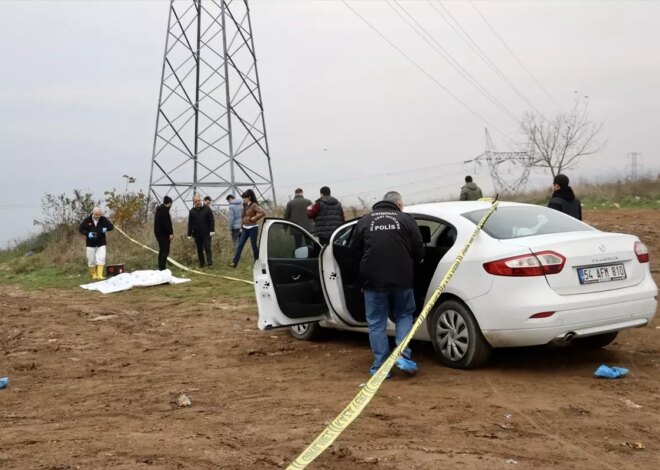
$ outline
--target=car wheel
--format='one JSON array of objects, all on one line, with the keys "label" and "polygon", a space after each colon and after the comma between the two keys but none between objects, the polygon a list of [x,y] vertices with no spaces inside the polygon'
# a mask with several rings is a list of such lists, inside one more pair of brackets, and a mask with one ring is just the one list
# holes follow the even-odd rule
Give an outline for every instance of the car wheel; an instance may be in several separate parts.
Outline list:
[{"label": "car wheel", "polygon": [[585,337],[583,338],[577,338],[574,340],[574,344],[579,347],[590,349],[598,349],[606,346],[612,343],[616,338],[619,332],[610,332],[612,333],[607,333]]},{"label": "car wheel", "polygon": [[308,341],[312,341],[320,338],[322,334],[322,327],[316,321],[311,323],[307,323],[295,325],[289,327],[289,333],[295,338],[301,340]]},{"label": "car wheel", "polygon": [[430,318],[430,331],[434,349],[441,362],[449,367],[461,369],[472,369],[483,365],[489,358],[492,348],[485,339],[473,315],[467,307],[458,301],[450,300],[439,305]]}]

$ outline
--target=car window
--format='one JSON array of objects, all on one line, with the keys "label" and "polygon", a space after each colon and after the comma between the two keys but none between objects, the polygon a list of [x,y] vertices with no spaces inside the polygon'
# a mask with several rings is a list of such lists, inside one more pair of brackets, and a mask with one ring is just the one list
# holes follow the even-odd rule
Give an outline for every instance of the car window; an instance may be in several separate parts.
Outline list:
[{"label": "car window", "polygon": [[339,230],[338,230],[333,240],[333,245],[344,246],[349,246],[351,237],[354,230],[357,224],[352,224]]},{"label": "car window", "polygon": [[300,229],[296,226],[283,223],[273,224],[269,229],[268,234],[268,259],[317,258],[320,250],[317,243]]},{"label": "car window", "polygon": [[[596,230],[594,228],[572,217],[566,215],[554,209],[538,206],[510,206],[508,207],[498,207],[488,220],[483,229],[487,234],[496,239],[514,239],[528,236],[568,232]],[[468,212],[462,215],[477,225],[487,209]]]},{"label": "car window", "polygon": [[440,231],[446,227],[446,225],[438,221],[418,218],[415,218],[415,221],[419,227],[426,226],[430,228],[431,240],[434,240],[437,235]]}]

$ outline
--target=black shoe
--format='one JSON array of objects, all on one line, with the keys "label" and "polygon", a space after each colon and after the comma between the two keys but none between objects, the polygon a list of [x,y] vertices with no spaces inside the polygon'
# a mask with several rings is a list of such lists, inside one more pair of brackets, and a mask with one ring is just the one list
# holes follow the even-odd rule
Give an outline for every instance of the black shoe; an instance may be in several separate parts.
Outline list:
[{"label": "black shoe", "polygon": [[212,269],[213,267],[213,265],[212,264],[208,264],[207,267],[208,269]]}]

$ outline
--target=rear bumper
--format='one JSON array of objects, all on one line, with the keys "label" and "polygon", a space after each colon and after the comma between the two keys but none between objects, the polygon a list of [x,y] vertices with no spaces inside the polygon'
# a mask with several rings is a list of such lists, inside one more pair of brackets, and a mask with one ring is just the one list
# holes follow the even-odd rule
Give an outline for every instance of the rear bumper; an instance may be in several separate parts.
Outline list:
[{"label": "rear bumper", "polygon": [[564,339],[567,334],[575,338],[596,335],[631,328],[646,326],[654,316],[657,308],[657,300],[653,297],[646,298],[622,303],[614,303],[585,308],[556,311],[551,317],[539,319],[527,319],[520,328],[512,329],[496,329],[482,330],[484,337],[494,347],[508,347],[541,345]]}]

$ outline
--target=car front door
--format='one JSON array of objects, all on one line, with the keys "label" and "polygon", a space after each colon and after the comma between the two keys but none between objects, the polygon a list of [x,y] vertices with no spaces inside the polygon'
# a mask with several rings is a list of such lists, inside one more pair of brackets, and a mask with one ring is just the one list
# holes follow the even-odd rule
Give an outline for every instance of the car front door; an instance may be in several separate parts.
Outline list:
[{"label": "car front door", "polygon": [[296,224],[277,219],[267,219],[263,224],[260,242],[259,258],[255,264],[253,273],[259,318],[258,327],[262,330],[318,321],[328,318],[328,309],[321,286],[319,256],[322,247],[310,234]]}]

